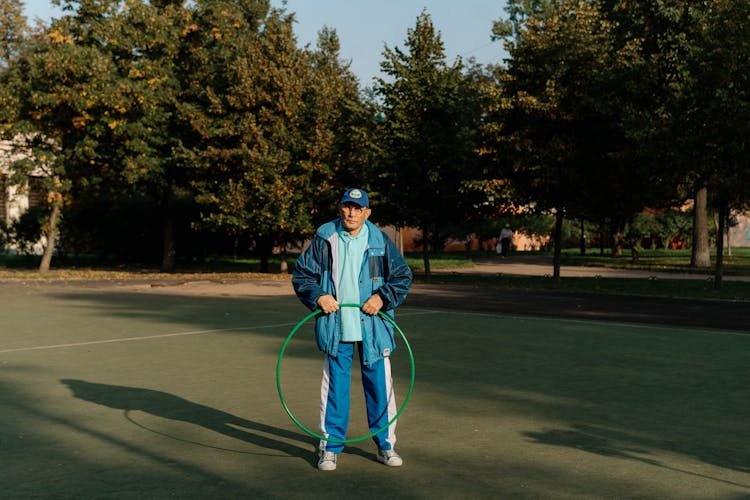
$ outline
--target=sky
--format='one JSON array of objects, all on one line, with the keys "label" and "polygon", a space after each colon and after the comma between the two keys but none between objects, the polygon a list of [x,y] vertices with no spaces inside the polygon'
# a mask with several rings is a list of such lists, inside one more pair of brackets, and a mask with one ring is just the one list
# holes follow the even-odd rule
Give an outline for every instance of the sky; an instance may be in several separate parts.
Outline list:
[{"label": "sky", "polygon": [[[288,0],[285,8],[296,16],[295,32],[299,46],[311,45],[315,47],[319,30],[325,26],[336,31],[340,39],[342,59],[350,63],[352,71],[359,78],[361,86],[371,86],[373,77],[380,76],[380,63],[383,59],[384,46],[403,48],[407,35],[407,30],[414,28],[417,18],[423,10],[429,14],[444,43],[447,62],[452,64],[458,56],[466,61],[471,57],[481,64],[500,63],[505,56],[500,42],[490,40],[493,21],[505,17],[503,0]],[[36,16],[45,21],[61,15],[61,11],[53,6],[49,0],[25,0],[25,14],[31,23]],[[284,0],[270,0],[273,7],[281,7]]]}]

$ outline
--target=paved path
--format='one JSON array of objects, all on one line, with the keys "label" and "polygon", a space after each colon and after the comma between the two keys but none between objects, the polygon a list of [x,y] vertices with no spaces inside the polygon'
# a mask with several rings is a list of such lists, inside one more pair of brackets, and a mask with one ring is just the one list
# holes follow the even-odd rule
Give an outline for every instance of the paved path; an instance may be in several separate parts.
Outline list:
[{"label": "paved path", "polygon": [[[459,268],[436,271],[439,272],[446,272],[473,274],[497,274],[531,276],[551,276],[553,272],[552,257],[534,255],[530,256],[516,255],[504,259],[497,257],[492,257],[481,259],[475,259],[475,266],[471,268]],[[569,266],[561,266],[561,277],[586,277],[623,278],[713,280],[713,270],[708,270],[703,273],[689,273],[659,272],[644,270],[614,269],[599,267]],[[721,279],[729,281],[750,281],[750,276],[725,276]]]}]

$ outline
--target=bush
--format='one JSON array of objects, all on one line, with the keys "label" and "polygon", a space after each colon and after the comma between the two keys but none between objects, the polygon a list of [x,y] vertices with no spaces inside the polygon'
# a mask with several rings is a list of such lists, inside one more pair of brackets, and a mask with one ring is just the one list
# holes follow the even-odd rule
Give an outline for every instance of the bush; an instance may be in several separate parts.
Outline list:
[{"label": "bush", "polygon": [[14,246],[20,254],[29,254],[34,253],[34,246],[38,244],[41,238],[43,225],[48,217],[48,212],[45,207],[39,206],[30,208],[22,214],[18,220],[12,222],[4,232],[6,236],[4,246]]},{"label": "bush", "polygon": [[8,244],[8,227],[5,221],[0,221],[0,253],[5,252],[5,248]]}]

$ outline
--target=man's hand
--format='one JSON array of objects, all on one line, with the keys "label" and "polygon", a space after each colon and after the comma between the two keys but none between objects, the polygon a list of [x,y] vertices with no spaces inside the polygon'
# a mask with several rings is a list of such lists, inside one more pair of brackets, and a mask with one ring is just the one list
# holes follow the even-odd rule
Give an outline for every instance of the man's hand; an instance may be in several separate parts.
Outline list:
[{"label": "man's hand", "polygon": [[339,308],[339,304],[333,296],[329,294],[325,294],[320,296],[317,300],[317,303],[320,308],[325,314],[329,314],[338,310]]},{"label": "man's hand", "polygon": [[384,303],[381,297],[378,293],[374,293],[362,306],[362,311],[369,315],[376,315],[380,311],[384,304]]}]

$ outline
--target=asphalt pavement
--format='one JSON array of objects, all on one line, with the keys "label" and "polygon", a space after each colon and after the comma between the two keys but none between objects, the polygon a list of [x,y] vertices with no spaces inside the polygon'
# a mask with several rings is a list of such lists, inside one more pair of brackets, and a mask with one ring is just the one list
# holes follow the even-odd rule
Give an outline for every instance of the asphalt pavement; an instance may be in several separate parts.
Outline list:
[{"label": "asphalt pavement", "polygon": [[[410,306],[440,309],[449,309],[504,314],[554,317],[647,324],[654,324],[736,331],[750,334],[750,322],[748,318],[748,302],[744,301],[615,295],[594,292],[579,293],[550,290],[527,290],[485,286],[416,284],[409,293],[406,304]],[[535,256],[514,256],[504,259],[491,257],[477,262],[475,267],[443,271],[472,274],[551,276],[553,271],[551,258]],[[704,275],[611,269],[605,268],[562,266],[561,277],[588,276],[665,279],[691,279],[704,280],[713,278],[709,272]],[[748,276],[734,276],[723,278],[729,280],[748,280]]]}]

